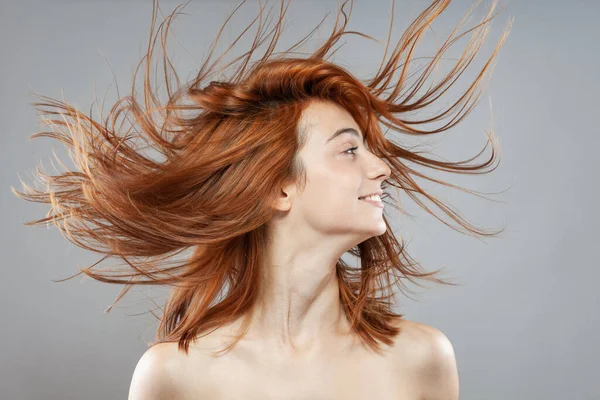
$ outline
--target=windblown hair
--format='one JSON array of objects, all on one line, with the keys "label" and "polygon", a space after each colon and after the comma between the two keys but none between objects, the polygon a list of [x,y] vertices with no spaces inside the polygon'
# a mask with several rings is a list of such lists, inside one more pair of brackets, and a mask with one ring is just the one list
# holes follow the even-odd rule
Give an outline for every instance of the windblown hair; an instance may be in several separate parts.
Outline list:
[{"label": "windblown hair", "polygon": [[[165,45],[169,28],[178,8],[164,19],[155,35],[156,5],[154,1],[148,51],[135,70],[131,95],[119,98],[106,119],[96,120],[64,102],[38,95],[43,102],[29,103],[53,119],[43,118],[54,129],[33,134],[32,138],[46,136],[63,142],[78,170],[48,176],[36,168],[46,190],[33,189],[22,182],[25,192],[11,191],[24,200],[51,204],[47,217],[24,223],[30,225],[54,223],[68,240],[83,248],[103,254],[100,260],[67,279],[83,273],[98,281],[124,285],[113,305],[135,285],[168,285],[172,288],[161,317],[156,342],[176,342],[187,354],[190,343],[200,334],[237,320],[244,321],[239,335],[225,350],[234,346],[246,333],[251,313],[261,287],[260,270],[269,240],[269,222],[275,212],[272,207],[284,182],[290,180],[302,187],[307,182],[304,167],[297,155],[305,142],[307,132],[299,127],[300,115],[312,101],[330,101],[339,104],[352,115],[363,132],[370,150],[388,164],[392,172],[382,188],[397,188],[450,228],[476,236],[493,236],[503,231],[490,232],[477,228],[419,186],[416,177],[471,193],[475,192],[425,175],[409,166],[409,162],[441,171],[468,174],[490,173],[499,157],[496,140],[492,131],[483,150],[474,157],[457,163],[430,158],[384,136],[390,130],[417,136],[444,132],[459,123],[477,104],[496,55],[508,34],[510,23],[471,86],[450,106],[425,119],[410,119],[410,115],[433,104],[453,84],[475,57],[486,36],[496,0],[481,23],[455,36],[476,2],[411,86],[409,68],[417,44],[436,17],[450,4],[449,0],[435,0],[409,26],[388,56],[394,13],[394,1],[383,61],[372,78],[363,82],[330,60],[334,45],[347,33],[375,40],[364,33],[345,30],[353,7],[346,13],[347,0],[340,5],[331,35],[314,53],[301,57],[294,50],[313,35],[325,18],[307,36],[285,51],[274,53],[288,6],[281,0],[278,21],[269,32],[263,24],[263,5],[257,16],[217,60],[209,63],[223,29],[245,1],[238,5],[224,23],[196,77],[182,85],[168,57]],[[391,321],[403,315],[392,312],[393,287],[406,290],[405,279],[417,284],[419,279],[454,285],[438,277],[441,270],[428,272],[407,253],[403,239],[395,237],[384,214],[387,231],[347,250],[361,261],[358,270],[339,259],[336,266],[341,301],[355,333],[376,351],[381,341],[389,345],[399,330]],[[447,75],[423,93],[417,93],[449,47],[468,32],[474,32],[464,52]],[[150,85],[150,67],[156,40],[160,32],[168,101],[161,103]],[[251,48],[224,66],[218,63],[258,19],[259,26]],[[101,273],[93,269],[110,256],[123,260],[125,269]],[[136,75],[145,58],[143,104],[135,98]],[[419,197],[425,197],[458,224],[457,228],[437,216]],[[451,120],[435,130],[421,130],[418,126],[451,116]],[[386,190],[383,201],[400,211],[399,200]],[[491,157],[478,165],[472,163],[490,144]],[[268,47],[261,58],[251,62],[254,51],[268,40]],[[211,80],[232,66],[236,67],[229,79]],[[177,84],[173,89],[168,70],[174,71]],[[125,118],[131,123],[128,129],[122,128]]]}]

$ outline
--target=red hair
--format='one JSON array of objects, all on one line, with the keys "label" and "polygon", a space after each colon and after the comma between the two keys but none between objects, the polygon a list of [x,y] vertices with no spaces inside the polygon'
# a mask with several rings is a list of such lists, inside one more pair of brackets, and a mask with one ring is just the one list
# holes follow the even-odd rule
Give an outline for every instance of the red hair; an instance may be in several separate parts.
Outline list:
[{"label": "red hair", "polygon": [[[478,102],[484,79],[508,33],[506,29],[493,52],[471,85],[450,107],[424,120],[411,119],[407,116],[432,104],[455,82],[476,55],[486,35],[495,2],[482,22],[453,38],[457,26],[413,85],[409,85],[408,66],[416,45],[434,19],[450,4],[450,0],[432,2],[409,26],[387,59],[390,36],[380,68],[371,79],[362,82],[345,69],[329,61],[333,47],[344,34],[369,35],[345,30],[352,8],[346,13],[347,0],[339,8],[334,28],[328,39],[310,57],[290,57],[294,49],[312,35],[314,31],[284,52],[274,53],[287,7],[282,0],[279,21],[265,36],[260,9],[260,24],[251,49],[225,66],[209,62],[225,22],[197,76],[188,83],[172,87],[167,68],[172,67],[164,45],[174,11],[161,23],[164,70],[168,98],[165,104],[160,103],[150,84],[150,65],[155,44],[154,27],[156,12],[153,2],[152,28],[146,56],[143,104],[135,98],[136,69],[131,96],[121,97],[104,120],[95,120],[66,103],[43,96],[37,96],[46,102],[30,103],[45,114],[61,118],[43,120],[55,130],[35,133],[32,137],[49,136],[65,144],[79,169],[52,176],[36,171],[47,186],[43,191],[23,185],[26,192],[12,192],[25,200],[52,205],[46,217],[25,224],[54,223],[69,241],[105,256],[69,279],[82,273],[98,281],[125,285],[113,305],[134,285],[169,285],[173,287],[160,319],[156,343],[177,341],[187,353],[190,342],[200,334],[244,316],[245,330],[260,287],[260,267],[269,232],[268,223],[274,212],[271,207],[285,179],[304,184],[304,167],[297,156],[307,136],[298,125],[301,114],[311,101],[333,101],[348,110],[361,128],[371,151],[388,163],[392,173],[382,188],[398,188],[446,225],[461,231],[438,217],[419,197],[428,199],[471,235],[490,236],[499,234],[478,229],[419,186],[416,177],[469,192],[473,191],[427,176],[411,168],[408,162],[443,171],[472,174],[492,172],[494,163],[499,160],[493,131],[487,135],[492,149],[490,158],[478,164],[469,163],[479,156],[456,162],[440,161],[411,150],[385,136],[382,126],[408,135],[426,135],[446,131],[461,121]],[[440,270],[427,272],[407,253],[403,239],[395,237],[384,214],[388,230],[382,235],[371,238],[347,251],[360,259],[360,269],[352,268],[340,258],[336,266],[341,302],[355,332],[375,350],[381,341],[390,345],[398,331],[391,319],[403,316],[392,311],[393,286],[405,290],[404,279],[418,284],[419,279],[454,285],[438,277]],[[417,93],[445,51],[458,39],[473,30],[473,37],[453,69],[438,83],[421,94]],[[112,274],[93,270],[101,261],[114,256],[124,261],[124,269]],[[216,73],[237,64],[235,72],[226,80],[210,81]],[[257,62],[249,63],[255,49],[269,39],[267,51]],[[437,129],[423,130],[418,126],[452,116],[450,121]],[[384,201],[400,211],[396,200],[386,191]],[[144,149],[154,150],[160,157],[152,158]],[[127,130],[122,128],[125,118],[132,124]],[[246,331],[242,332],[227,349],[233,347]],[[176,257],[187,250],[193,250],[183,257]],[[163,119],[155,120],[157,111]]]}]

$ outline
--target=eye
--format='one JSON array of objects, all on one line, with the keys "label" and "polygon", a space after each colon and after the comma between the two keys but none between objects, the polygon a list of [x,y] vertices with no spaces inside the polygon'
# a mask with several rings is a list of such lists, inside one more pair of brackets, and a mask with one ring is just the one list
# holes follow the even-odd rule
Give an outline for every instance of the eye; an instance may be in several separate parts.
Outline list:
[{"label": "eye", "polygon": [[[344,151],[344,153],[349,154],[355,155],[356,154],[352,151],[354,151],[358,149],[358,147],[354,147],[350,148],[348,150]],[[350,152],[352,153],[347,153]]]}]

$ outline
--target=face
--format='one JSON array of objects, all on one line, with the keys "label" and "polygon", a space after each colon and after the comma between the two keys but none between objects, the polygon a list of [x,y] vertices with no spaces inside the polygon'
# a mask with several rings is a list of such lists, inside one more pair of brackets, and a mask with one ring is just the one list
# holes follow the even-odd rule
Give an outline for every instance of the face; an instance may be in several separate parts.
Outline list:
[{"label": "face", "polygon": [[[305,188],[301,193],[297,188],[288,187],[289,216],[297,226],[324,235],[339,235],[351,247],[371,237],[385,233],[386,227],[383,218],[383,209],[364,200],[359,200],[360,197],[380,190],[382,182],[389,177],[390,169],[386,163],[368,150],[363,140],[363,134],[350,113],[336,103],[319,101],[310,104],[305,110],[300,122],[300,127],[307,130],[307,142],[299,155],[306,168],[307,180]],[[345,131],[336,135],[341,130]]]}]

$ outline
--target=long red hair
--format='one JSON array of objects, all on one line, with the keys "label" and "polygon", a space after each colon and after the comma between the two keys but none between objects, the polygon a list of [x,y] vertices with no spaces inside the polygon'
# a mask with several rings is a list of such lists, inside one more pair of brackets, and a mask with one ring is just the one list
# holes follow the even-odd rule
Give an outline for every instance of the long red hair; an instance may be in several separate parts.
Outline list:
[{"label": "long red hair", "polygon": [[[433,104],[455,82],[476,55],[487,33],[496,1],[482,22],[455,37],[461,21],[411,86],[409,68],[416,45],[435,18],[449,5],[450,0],[435,0],[408,27],[388,57],[389,35],[380,69],[367,81],[358,80],[349,71],[329,61],[334,46],[344,34],[368,35],[345,29],[352,9],[347,14],[345,0],[338,11],[335,26],[328,39],[309,57],[292,57],[293,50],[310,38],[316,29],[288,50],[274,53],[288,6],[282,0],[277,23],[267,34],[262,22],[263,8],[240,37],[258,20],[260,25],[250,50],[224,66],[218,63],[231,47],[215,63],[210,61],[221,32],[243,1],[225,22],[196,77],[182,85],[167,55],[165,46],[168,30],[178,8],[164,19],[155,35],[156,0],[153,4],[152,27],[145,62],[143,103],[135,98],[136,69],[131,95],[120,98],[107,117],[96,120],[66,103],[43,96],[33,106],[50,117],[43,120],[55,130],[33,134],[57,139],[67,147],[78,169],[50,176],[36,170],[46,185],[43,191],[24,185],[24,192],[12,191],[25,200],[51,204],[47,217],[25,223],[29,225],[54,223],[68,240],[83,248],[104,254],[100,260],[67,279],[83,273],[98,281],[125,285],[113,305],[134,285],[168,285],[173,287],[160,319],[156,342],[176,342],[187,352],[190,344],[198,335],[243,317],[242,333],[225,349],[233,347],[244,334],[259,290],[261,261],[268,239],[268,223],[274,212],[271,207],[285,179],[304,184],[304,167],[297,156],[306,138],[306,132],[298,131],[298,122],[306,105],[315,100],[333,101],[352,114],[364,134],[370,150],[389,164],[392,174],[384,183],[384,202],[401,211],[389,188],[399,189],[446,225],[472,235],[489,236],[500,234],[478,229],[419,186],[416,177],[472,193],[476,192],[425,175],[410,167],[409,162],[441,171],[470,174],[491,172],[500,159],[493,131],[488,134],[492,155],[482,163],[470,163],[482,153],[465,161],[449,162],[428,157],[386,137],[388,129],[410,135],[426,135],[446,131],[460,122],[477,104],[494,59],[509,31],[510,23],[474,81],[453,105],[425,119],[413,119],[408,116]],[[441,270],[427,272],[407,253],[403,239],[395,237],[384,214],[388,231],[364,241],[347,252],[360,259],[360,269],[350,267],[340,258],[336,266],[341,301],[354,331],[376,351],[380,341],[390,345],[398,331],[391,319],[403,316],[392,311],[393,288],[406,289],[404,278],[418,285],[419,278],[444,284],[454,284],[438,277]],[[453,68],[440,82],[417,94],[445,51],[462,36],[473,31],[471,40]],[[151,60],[156,41],[161,31],[167,101],[161,104],[150,83]],[[93,269],[110,256],[123,260],[125,268],[109,274]],[[455,227],[437,216],[420,198],[428,199],[461,227]],[[452,116],[451,120],[438,128],[426,131],[418,127]],[[268,40],[268,48],[259,60],[250,62],[255,50]],[[237,66],[228,79],[212,80],[216,74]],[[173,86],[168,70],[175,73],[177,85]]]}]

